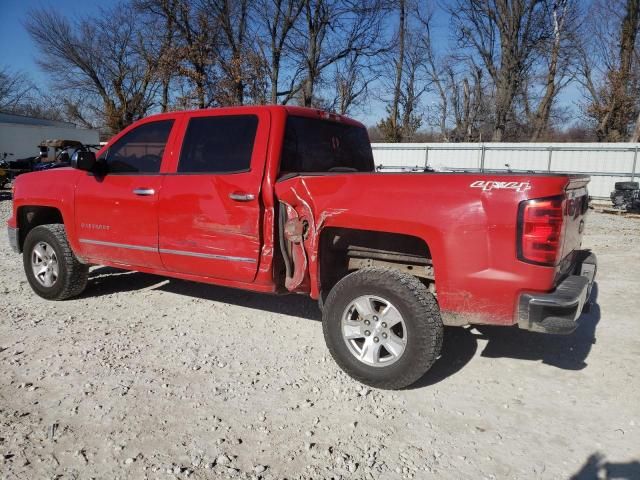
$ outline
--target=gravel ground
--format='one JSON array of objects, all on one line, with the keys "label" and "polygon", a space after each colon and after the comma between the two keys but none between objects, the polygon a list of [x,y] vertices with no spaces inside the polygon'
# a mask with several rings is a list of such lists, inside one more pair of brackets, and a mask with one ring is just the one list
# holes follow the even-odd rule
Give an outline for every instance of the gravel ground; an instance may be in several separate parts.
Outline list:
[{"label": "gravel ground", "polygon": [[[636,374],[640,343],[639,309],[640,261],[640,220],[590,213],[585,244],[595,250],[600,261],[596,304],[576,333],[567,337],[544,336],[508,328],[453,328],[446,331],[443,354],[431,371],[414,387],[398,392],[374,391],[351,380],[336,367],[325,348],[316,303],[303,297],[272,297],[102,267],[92,269],[88,289],[79,299],[51,303],[32,294],[22,270],[21,258],[10,252],[4,232],[0,233],[0,471],[3,478],[316,478],[473,478],[640,478],[640,385]],[[0,219],[3,225],[12,207],[7,191],[0,192]]]}]

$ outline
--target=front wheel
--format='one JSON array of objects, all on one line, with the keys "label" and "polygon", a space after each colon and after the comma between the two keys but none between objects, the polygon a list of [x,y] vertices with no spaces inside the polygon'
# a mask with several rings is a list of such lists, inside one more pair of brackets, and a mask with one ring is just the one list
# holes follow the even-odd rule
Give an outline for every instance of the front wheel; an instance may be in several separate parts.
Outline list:
[{"label": "front wheel", "polygon": [[72,251],[67,239],[64,225],[58,224],[48,224],[33,228],[26,237],[23,250],[23,264],[28,281],[35,293],[48,300],[63,300],[80,294],[86,286],[88,277],[88,266],[79,262]]},{"label": "front wheel", "polygon": [[398,389],[412,384],[425,374],[437,359],[442,345],[443,327],[436,299],[417,278],[394,270],[375,268],[364,268],[346,276],[337,283],[327,297],[323,311],[323,329],[326,342],[334,359],[345,372],[358,381],[377,388]]}]

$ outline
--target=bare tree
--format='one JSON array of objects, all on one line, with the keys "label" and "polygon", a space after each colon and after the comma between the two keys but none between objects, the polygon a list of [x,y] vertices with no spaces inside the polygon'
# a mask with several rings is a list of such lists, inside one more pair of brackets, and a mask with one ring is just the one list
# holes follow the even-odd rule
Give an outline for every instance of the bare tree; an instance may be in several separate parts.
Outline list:
[{"label": "bare tree", "polygon": [[[577,5],[575,0],[550,0],[547,16],[547,21],[552,27],[552,35],[541,43],[541,55],[545,68],[543,75],[543,94],[531,119],[531,141],[537,141],[548,130],[553,106],[558,94],[568,83],[573,77],[570,70],[574,57],[577,24],[578,20]],[[529,94],[524,89],[525,95]]]},{"label": "bare tree", "polygon": [[418,29],[412,29],[407,33],[405,49],[405,54],[403,70],[404,74],[400,93],[401,129],[403,140],[407,140],[411,141],[422,124],[422,115],[419,110],[422,97],[427,91],[431,84],[426,75],[424,67],[425,45],[421,40],[422,36],[418,33]]},{"label": "bare tree", "polygon": [[413,139],[418,129],[422,125],[423,115],[421,109],[421,99],[433,83],[433,77],[429,69],[428,60],[433,53],[431,49],[430,24],[430,16],[421,11],[421,6],[419,2],[408,2],[404,0],[398,0],[395,6],[398,17],[398,29],[395,34],[394,42],[398,48],[388,51],[387,87],[392,92],[387,109],[387,116],[377,125],[387,141],[396,142]]},{"label": "bare tree", "polygon": [[447,89],[450,93],[451,110],[454,122],[454,127],[449,134],[450,141],[467,142],[482,140],[483,131],[488,129],[490,134],[493,126],[491,122],[491,95],[486,92],[483,83],[483,69],[470,61],[460,72],[456,71],[454,62],[450,61],[446,64],[447,84]]},{"label": "bare tree", "polygon": [[521,86],[528,73],[542,42],[546,39],[548,32],[545,21],[545,5],[543,0],[457,0],[448,10],[456,30],[460,45],[470,50],[473,55],[477,55],[493,81],[495,90],[495,113],[493,141],[502,141],[505,135],[507,123],[511,114],[514,100],[521,90]]},{"label": "bare tree", "polygon": [[401,137],[399,125],[399,115],[400,101],[405,59],[405,44],[407,33],[407,5],[405,0],[398,0],[397,8],[399,21],[397,37],[398,41],[398,49],[397,56],[394,60],[395,72],[395,78],[393,88],[393,96],[390,109],[389,122],[389,128],[391,137],[399,141]]},{"label": "bare tree", "polygon": [[84,126],[89,126],[74,119],[69,107],[75,103],[68,94],[66,96],[60,95],[55,96],[45,92],[36,85],[26,73],[18,71],[14,71],[4,65],[0,70],[0,111],[10,113],[53,120],[66,121],[73,121]]},{"label": "bare tree", "polygon": [[638,120],[640,113],[640,76],[638,56],[638,41],[640,26],[640,0],[615,0],[595,2],[590,18],[598,17],[587,25],[584,44],[581,50],[581,73],[580,78],[588,97],[587,115],[595,120],[597,138],[602,141],[622,141],[628,138],[633,139],[638,133],[638,127],[629,135],[631,125]]},{"label": "bare tree", "polygon": [[421,52],[424,57],[423,62],[426,75],[429,84],[434,90],[438,100],[430,110],[428,120],[430,124],[437,127],[442,141],[448,142],[450,130],[448,123],[450,112],[450,97],[457,98],[459,88],[453,66],[453,62],[444,60],[437,55],[433,46],[431,33],[433,16],[432,12],[424,13],[417,8],[415,10],[420,32],[418,39],[422,47]]},{"label": "bare tree", "polygon": [[329,86],[329,95],[333,91],[332,102],[327,106],[331,111],[335,111],[341,114],[353,114],[357,111],[369,109],[368,101],[374,93],[378,82],[382,77],[386,67],[385,63],[387,59],[385,49],[381,48],[377,55],[371,55],[365,54],[361,51],[356,50],[337,62],[333,68],[333,82]]},{"label": "bare tree", "polygon": [[[154,32],[154,35],[146,35],[142,37],[142,53],[148,63],[156,65],[156,70],[161,86],[160,108],[163,113],[169,109],[171,88],[171,83],[175,76],[181,60],[176,56],[176,27],[174,23],[175,13],[178,8],[180,0],[131,0],[136,12],[142,15],[141,21],[144,28],[148,31]],[[163,12],[175,12],[168,15]]]},{"label": "bare tree", "polygon": [[394,9],[397,13],[398,17],[398,27],[392,44],[397,44],[397,48],[391,49],[388,53],[392,60],[391,64],[393,68],[392,76],[393,80],[392,85],[392,96],[390,104],[387,108],[388,115],[379,122],[378,127],[382,133],[386,141],[395,142],[399,142],[403,139],[400,124],[400,104],[406,53],[405,52],[405,45],[407,34],[407,28],[408,6],[406,0],[398,0],[394,5]]},{"label": "bare tree", "polygon": [[276,105],[281,97],[284,104],[295,94],[295,87],[302,69],[294,67],[294,72],[290,73],[288,81],[289,87],[285,90],[280,90],[284,63],[291,55],[289,37],[302,11],[304,0],[257,0],[254,8],[257,27],[259,34],[256,39],[268,73],[269,81],[269,102]]},{"label": "bare tree", "polygon": [[[163,21],[166,28],[171,28],[173,33],[171,47],[166,51],[165,64],[178,78],[177,90],[181,93],[177,95],[176,101],[180,107],[187,108],[194,106],[198,108],[205,108],[216,103],[213,92],[216,88],[218,78],[214,71],[214,51],[218,46],[220,29],[216,23],[217,19],[213,17],[205,5],[198,0],[139,0],[135,3],[141,11],[145,11]],[[193,85],[193,91],[188,87]]]},{"label": "bare tree", "polygon": [[[465,78],[464,83],[465,87],[463,97],[463,115],[457,117],[463,120],[455,122],[459,128],[460,132],[464,132],[465,141],[482,141],[482,134],[483,128],[478,122],[482,115],[481,111],[487,112],[491,111],[488,105],[491,100],[491,96],[485,94],[483,83],[483,74],[481,69],[474,64],[470,70],[472,83],[469,83]],[[490,117],[485,114],[484,117],[486,126]]]},{"label": "bare tree", "polygon": [[308,107],[318,103],[316,96],[318,87],[326,71],[334,67],[337,62],[352,54],[372,57],[385,50],[380,44],[382,23],[381,0],[304,0],[299,26],[295,26],[295,33],[291,41],[292,50],[303,66],[302,79],[298,86],[301,96],[301,104]]},{"label": "bare tree", "polygon": [[[268,13],[261,11],[272,0],[263,0],[262,4],[248,0],[135,0],[138,9],[157,19],[163,32],[173,31],[173,35],[160,45],[169,45],[162,50],[165,61],[161,63],[175,79],[175,97],[178,107],[189,108],[193,100],[198,109],[216,105],[241,105],[247,103],[266,103],[269,80],[269,67],[257,41],[262,32],[260,23]],[[187,87],[193,85],[193,92]],[[259,18],[254,23],[253,16]]]},{"label": "bare tree", "polygon": [[640,109],[637,118],[635,122],[635,126],[634,131],[631,137],[630,141],[635,143],[640,142]]},{"label": "bare tree", "polygon": [[377,75],[374,70],[370,65],[364,64],[359,61],[359,57],[357,53],[353,53],[338,62],[335,67],[333,82],[334,86],[334,93],[333,98],[327,108],[344,116],[349,113],[366,99],[370,85],[377,79]]},{"label": "bare tree", "polygon": [[430,47],[427,52],[427,64],[426,62],[427,73],[433,86],[438,96],[439,102],[436,108],[435,121],[440,131],[441,139],[446,142],[450,140],[449,135],[448,120],[450,113],[450,105],[449,98],[452,93],[454,98],[458,98],[458,86],[452,65],[446,66],[443,70],[437,61]]},{"label": "bare tree", "polygon": [[427,49],[426,66],[429,81],[438,99],[437,103],[431,110],[432,119],[430,123],[440,131],[440,140],[447,142],[470,142],[480,140],[492,117],[491,94],[485,91],[483,80],[483,69],[470,61],[460,61],[454,56],[449,55],[443,58],[438,58],[431,48]]},{"label": "bare tree", "polygon": [[[0,111],[39,118],[76,123],[85,128],[95,128],[95,122],[89,120],[90,113],[83,107],[83,99],[77,97],[71,92],[65,92],[56,94],[48,93],[36,85],[26,73],[13,71],[7,67],[0,67]],[[80,118],[80,111],[88,118]]]},{"label": "bare tree", "polygon": [[30,14],[26,27],[40,50],[39,64],[50,74],[54,84],[63,89],[81,94],[88,100],[94,99],[92,107],[95,113],[103,117],[105,125],[112,134],[147,114],[154,104],[157,85],[155,78],[155,66],[148,64],[140,53],[139,44],[140,36],[132,9],[124,3],[109,10],[104,10],[95,18],[80,20],[73,25],[59,12],[49,9],[34,10]]},{"label": "bare tree", "polygon": [[218,92],[218,103],[225,105],[240,105],[244,104],[245,91],[248,74],[247,58],[251,56],[250,47],[248,43],[249,37],[249,0],[203,0],[203,13],[212,19],[214,24],[220,31],[222,35],[221,40],[213,45],[216,65],[221,71],[217,88]]},{"label": "bare tree", "polygon": [[34,84],[25,73],[11,70],[7,65],[0,67],[0,111],[10,112],[11,113],[19,111],[32,101],[37,92],[36,86]]}]

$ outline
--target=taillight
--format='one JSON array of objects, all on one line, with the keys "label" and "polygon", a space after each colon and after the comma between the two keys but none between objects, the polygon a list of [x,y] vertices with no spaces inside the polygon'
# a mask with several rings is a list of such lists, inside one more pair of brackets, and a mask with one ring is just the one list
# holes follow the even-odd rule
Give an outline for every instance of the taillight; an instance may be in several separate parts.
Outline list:
[{"label": "taillight", "polygon": [[518,221],[518,259],[528,262],[543,265],[555,265],[561,252],[564,231],[563,226],[564,196],[529,200],[520,203]]}]

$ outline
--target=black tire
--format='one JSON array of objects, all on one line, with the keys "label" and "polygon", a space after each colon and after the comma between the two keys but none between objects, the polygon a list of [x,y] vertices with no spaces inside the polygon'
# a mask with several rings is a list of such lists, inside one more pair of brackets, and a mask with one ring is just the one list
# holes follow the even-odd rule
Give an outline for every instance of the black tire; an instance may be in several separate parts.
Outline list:
[{"label": "black tire", "polygon": [[615,185],[615,189],[618,190],[636,190],[640,188],[639,182],[636,182],[626,181],[624,182],[616,182]]},{"label": "black tire", "polygon": [[[78,295],[85,289],[88,278],[88,266],[80,263],[74,254],[68,242],[64,226],[60,224],[48,224],[33,228],[26,237],[23,248],[23,264],[28,281],[35,293],[48,300],[64,300]],[[58,277],[51,286],[45,286],[37,279],[32,267],[32,257],[34,249],[41,241],[51,246],[55,255],[58,268]]]},{"label": "black tire", "polygon": [[[431,367],[439,355],[442,346],[443,334],[443,326],[438,306],[435,298],[417,278],[394,270],[378,268],[364,268],[342,278],[332,289],[324,302],[323,317],[323,332],[329,351],[336,362],[348,375],[362,383],[381,389],[399,389],[411,385],[423,376]],[[393,364],[382,366],[371,366],[358,359],[351,351],[342,333],[342,317],[349,306],[356,298],[366,295],[381,297],[392,303],[401,315],[406,327],[406,345],[403,352]]]}]

